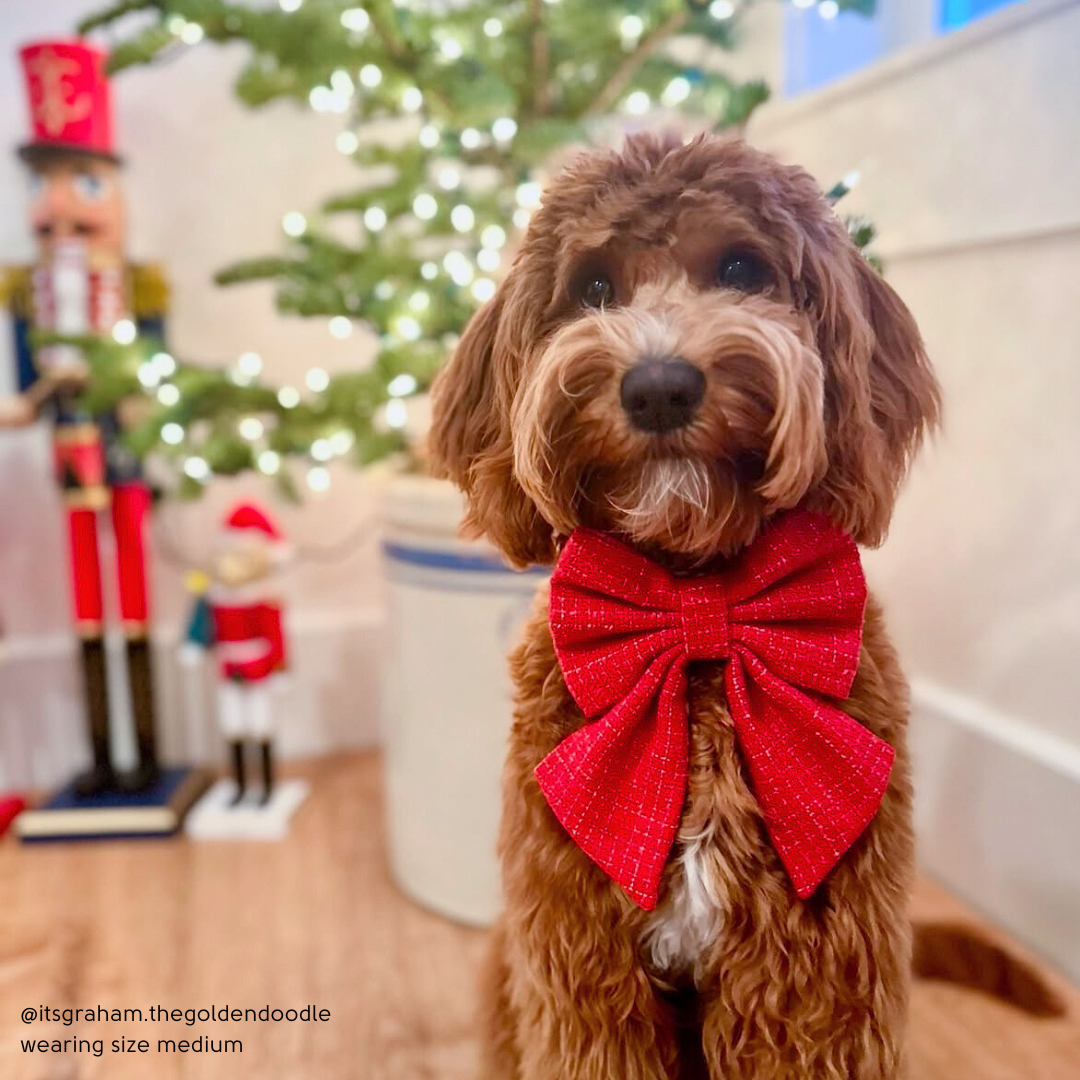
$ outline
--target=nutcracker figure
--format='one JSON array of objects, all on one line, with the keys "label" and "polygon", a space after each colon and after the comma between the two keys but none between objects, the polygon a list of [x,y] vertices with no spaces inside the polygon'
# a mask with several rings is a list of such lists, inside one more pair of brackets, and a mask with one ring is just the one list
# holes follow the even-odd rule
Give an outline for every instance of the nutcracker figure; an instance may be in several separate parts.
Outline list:
[{"label": "nutcracker figure", "polygon": [[[36,329],[65,335],[162,336],[165,289],[159,272],[126,264],[124,204],[119,159],[114,151],[110,89],[101,52],[81,41],[51,41],[26,46],[20,53],[31,113],[32,139],[18,151],[30,170],[33,187],[31,219],[39,253],[35,267],[8,272],[4,292],[14,320],[19,395],[0,400],[0,424],[29,423],[41,415],[51,421],[56,477],[66,506],[74,619],[78,631],[94,767],[76,779],[74,792],[85,798],[113,790],[141,792],[156,781],[155,711],[148,632],[149,621],[145,526],[150,497],[137,460],[120,444],[120,418],[113,412],[91,414],[80,403],[90,373],[78,348],[66,344],[31,348],[30,333]],[[110,760],[109,695],[106,675],[102,573],[98,544],[99,518],[107,512],[115,535],[120,615],[125,636],[130,694],[139,760],[135,770],[118,776]]]},{"label": "nutcracker figure", "polygon": [[244,744],[258,748],[262,782],[258,802],[264,806],[270,802],[274,789],[272,697],[286,669],[287,654],[280,601],[273,596],[269,583],[288,556],[288,547],[273,520],[256,505],[246,503],[236,506],[226,519],[213,559],[209,586],[194,606],[181,656],[188,664],[196,660],[203,650],[213,649],[218,669],[218,718],[223,736],[229,743],[235,783],[231,804],[240,805],[248,791]]}]

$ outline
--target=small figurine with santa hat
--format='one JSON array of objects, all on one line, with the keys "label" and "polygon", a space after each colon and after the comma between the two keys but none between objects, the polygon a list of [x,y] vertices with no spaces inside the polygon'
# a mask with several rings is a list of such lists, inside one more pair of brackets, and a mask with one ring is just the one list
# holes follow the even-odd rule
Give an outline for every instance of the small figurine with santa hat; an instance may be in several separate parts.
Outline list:
[{"label": "small figurine with santa hat", "polygon": [[260,805],[269,804],[274,788],[272,695],[274,687],[286,669],[287,653],[280,600],[273,596],[270,583],[288,555],[288,545],[267,512],[252,503],[241,503],[228,514],[213,557],[209,586],[196,602],[189,624],[183,656],[189,663],[204,650],[213,649],[218,668],[218,718],[223,735],[229,743],[236,784],[231,805],[241,804],[247,792],[246,745],[250,743],[258,747],[261,769]]}]

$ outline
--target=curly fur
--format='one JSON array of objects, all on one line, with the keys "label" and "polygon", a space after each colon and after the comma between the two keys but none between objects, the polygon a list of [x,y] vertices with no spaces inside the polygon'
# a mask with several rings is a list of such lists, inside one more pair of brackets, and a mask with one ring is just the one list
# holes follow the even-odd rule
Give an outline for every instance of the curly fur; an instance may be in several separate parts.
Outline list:
[{"label": "curly fur", "polygon": [[[866,545],[881,542],[909,459],[938,414],[938,391],[912,317],[887,284],[862,260],[811,178],[737,142],[705,137],[686,144],[639,136],[620,153],[587,153],[551,184],[504,284],[471,323],[434,392],[433,460],[466,491],[469,527],[490,537],[517,564],[552,561],[562,537],[582,523],[620,533],[677,572],[720,563],[751,541],[772,514],[799,504],[824,512]],[[906,908],[913,872],[906,687],[875,602],[868,604],[860,669],[845,710],[897,749],[896,765],[878,816],[814,896],[798,901],[770,844],[738,753],[718,663],[696,662],[689,673],[691,776],[679,834],[655,912],[642,912],[575,846],[550,812],[532,772],[540,759],[584,721],[561,679],[542,600],[511,662],[518,695],[505,778],[500,848],[506,903],[485,977],[486,1074],[490,1080],[635,1080],[705,1076],[718,1080],[897,1080],[905,1075],[905,1032],[911,945]],[[705,399],[690,425],[663,436],[643,434],[629,425],[618,400],[622,373],[645,357],[682,357],[705,373]],[[770,269],[768,286],[752,296],[714,286],[716,261],[731,250],[752,251]],[[616,302],[599,310],[581,308],[580,283],[600,271],[612,280]]]}]

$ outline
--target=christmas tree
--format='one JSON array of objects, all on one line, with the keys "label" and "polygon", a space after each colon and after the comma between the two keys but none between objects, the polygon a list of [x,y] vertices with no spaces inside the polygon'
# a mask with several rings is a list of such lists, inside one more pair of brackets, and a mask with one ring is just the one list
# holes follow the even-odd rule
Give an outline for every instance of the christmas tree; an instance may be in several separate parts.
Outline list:
[{"label": "christmas tree", "polygon": [[[295,454],[313,460],[313,487],[327,475],[318,464],[343,455],[363,464],[401,447],[407,397],[426,389],[474,309],[492,295],[514,231],[524,228],[539,200],[544,167],[565,144],[590,142],[617,128],[620,116],[641,116],[658,108],[688,113],[713,130],[739,128],[769,95],[762,81],[736,83],[722,73],[722,54],[736,46],[741,18],[757,0],[337,0],[280,0],[272,7],[221,0],[122,0],[81,24],[83,34],[109,26],[123,36],[110,55],[113,72],[209,42],[243,42],[250,50],[235,90],[253,108],[281,98],[343,117],[337,147],[361,169],[357,189],[333,195],[308,216],[292,210],[283,216],[284,250],[242,261],[217,273],[219,284],[273,280],[282,312],[327,319],[330,334],[346,336],[357,319],[376,333],[380,346],[372,368],[332,378],[317,368],[308,374],[306,393],[261,383],[258,358],[249,353],[230,371],[185,364],[138,341],[86,341],[100,405],[140,392],[149,402],[129,441],[138,454],[163,453],[177,464],[182,493],[195,494],[210,476],[253,468],[276,475],[287,493],[295,493],[283,459]],[[874,0],[791,0],[828,18],[845,9],[870,12]],[[401,121],[391,142],[374,127],[390,117]],[[343,240],[342,218],[355,220],[355,243]],[[861,222],[857,239],[865,244],[871,231]],[[692,66],[678,60],[690,52],[701,58]],[[675,49],[688,38],[698,47]]]}]

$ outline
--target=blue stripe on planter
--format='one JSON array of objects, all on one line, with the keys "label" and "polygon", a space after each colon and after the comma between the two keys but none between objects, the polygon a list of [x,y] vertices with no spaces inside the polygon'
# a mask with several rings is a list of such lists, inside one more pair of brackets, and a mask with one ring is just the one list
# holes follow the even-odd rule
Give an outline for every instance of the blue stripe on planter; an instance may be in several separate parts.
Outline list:
[{"label": "blue stripe on planter", "polygon": [[522,571],[515,570],[509,567],[497,557],[480,555],[465,555],[427,549],[414,548],[390,542],[383,542],[383,555],[392,560],[417,566],[456,571],[498,574],[547,576],[550,572],[546,567],[534,566]]}]

